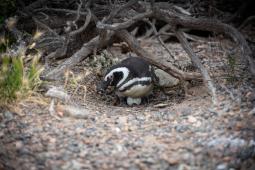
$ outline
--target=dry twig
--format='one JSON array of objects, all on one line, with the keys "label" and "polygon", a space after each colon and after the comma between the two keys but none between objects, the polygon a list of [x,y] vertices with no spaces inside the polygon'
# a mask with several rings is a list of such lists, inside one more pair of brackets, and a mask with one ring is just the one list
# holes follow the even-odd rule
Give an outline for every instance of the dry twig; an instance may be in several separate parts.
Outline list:
[{"label": "dry twig", "polygon": [[215,88],[212,80],[210,76],[209,75],[208,71],[206,69],[202,64],[200,60],[196,54],[194,53],[192,49],[189,45],[187,40],[184,35],[182,31],[179,30],[175,32],[177,37],[184,49],[188,54],[191,58],[192,61],[195,65],[200,71],[201,72],[204,79],[204,83],[206,83],[208,89],[212,97],[212,101],[214,105],[217,105],[218,102],[217,101],[216,88]]}]

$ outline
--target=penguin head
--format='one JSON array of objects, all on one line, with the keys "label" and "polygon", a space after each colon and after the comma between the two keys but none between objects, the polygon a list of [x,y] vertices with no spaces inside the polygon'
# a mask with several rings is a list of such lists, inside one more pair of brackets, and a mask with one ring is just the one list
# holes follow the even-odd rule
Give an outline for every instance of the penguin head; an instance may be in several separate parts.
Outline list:
[{"label": "penguin head", "polygon": [[106,73],[103,80],[98,84],[97,89],[98,92],[105,92],[108,87],[111,86],[117,87],[121,85],[127,78],[129,74],[129,72],[128,68],[124,67],[121,67],[115,66],[111,68],[106,72]]}]

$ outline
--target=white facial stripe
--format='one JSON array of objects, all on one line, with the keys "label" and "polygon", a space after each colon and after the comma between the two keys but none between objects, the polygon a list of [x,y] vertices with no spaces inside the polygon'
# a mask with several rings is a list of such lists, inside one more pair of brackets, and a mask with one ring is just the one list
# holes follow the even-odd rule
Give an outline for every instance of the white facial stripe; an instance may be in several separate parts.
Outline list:
[{"label": "white facial stripe", "polygon": [[119,88],[119,90],[122,90],[134,83],[140,81],[151,81],[151,77],[144,77],[140,78],[135,78],[128,81]]},{"label": "white facial stripe", "polygon": [[120,68],[116,68],[112,70],[105,76],[104,81],[107,81],[108,77],[113,76],[114,73],[117,72],[122,72],[123,74],[123,75],[122,79],[118,82],[117,87],[126,80],[129,74],[129,72],[128,68],[124,67],[118,67]]}]

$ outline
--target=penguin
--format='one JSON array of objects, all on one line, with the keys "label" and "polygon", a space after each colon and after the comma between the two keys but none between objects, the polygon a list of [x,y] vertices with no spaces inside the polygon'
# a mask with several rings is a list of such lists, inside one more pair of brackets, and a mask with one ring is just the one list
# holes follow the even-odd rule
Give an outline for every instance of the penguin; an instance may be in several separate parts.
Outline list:
[{"label": "penguin", "polygon": [[141,98],[145,97],[151,94],[154,84],[154,83],[157,79],[156,75],[155,75],[153,67],[146,61],[143,59],[139,57],[130,57],[123,60],[119,63],[109,68],[104,76],[103,80],[101,81],[97,87],[97,91],[102,93],[106,91],[106,90],[109,86],[113,86],[115,87],[115,91],[118,97],[126,97],[127,99],[127,104],[132,106],[132,102],[138,105],[141,103]]}]

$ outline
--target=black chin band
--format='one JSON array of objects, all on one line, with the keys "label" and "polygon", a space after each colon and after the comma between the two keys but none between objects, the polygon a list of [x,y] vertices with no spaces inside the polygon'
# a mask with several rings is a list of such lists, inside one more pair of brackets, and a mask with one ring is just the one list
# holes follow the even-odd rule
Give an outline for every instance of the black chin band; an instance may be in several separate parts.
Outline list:
[{"label": "black chin band", "polygon": [[134,86],[139,85],[145,86],[149,86],[151,83],[151,81],[147,81],[149,80],[145,81],[137,81],[133,83],[121,90],[118,91],[123,92],[127,90],[128,90]]}]

